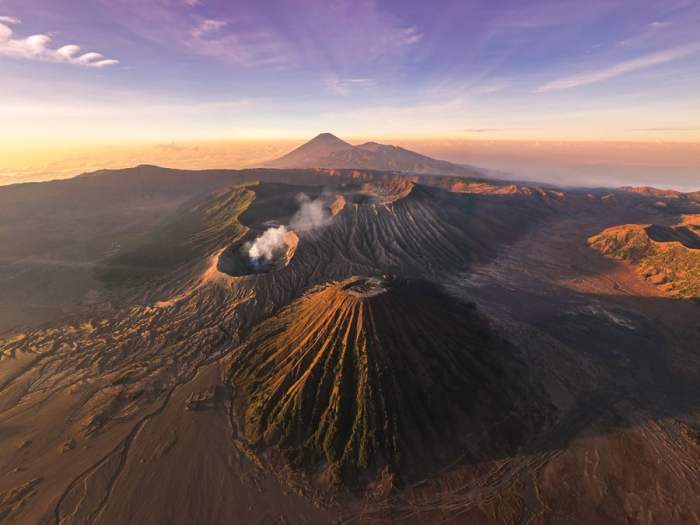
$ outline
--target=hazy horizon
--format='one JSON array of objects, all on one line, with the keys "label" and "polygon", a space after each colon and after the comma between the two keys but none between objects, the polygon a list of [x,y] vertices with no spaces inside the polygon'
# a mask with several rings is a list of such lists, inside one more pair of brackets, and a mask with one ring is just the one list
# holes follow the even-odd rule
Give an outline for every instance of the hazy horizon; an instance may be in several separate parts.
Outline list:
[{"label": "hazy horizon", "polygon": [[[670,143],[543,141],[506,141],[439,139],[406,139],[386,137],[340,137],[354,144],[375,140],[401,146],[429,156],[461,164],[467,164],[488,170],[491,176],[571,187],[651,186],[682,191],[700,191],[700,143]],[[0,151],[0,185],[61,179],[101,169],[127,168],[142,164],[151,164],[180,169],[239,169],[258,166],[264,162],[280,156],[309,140],[311,136],[304,139],[212,141],[173,141],[159,144],[107,145],[94,146],[88,149],[80,146],[65,146],[39,151],[29,148]]]}]

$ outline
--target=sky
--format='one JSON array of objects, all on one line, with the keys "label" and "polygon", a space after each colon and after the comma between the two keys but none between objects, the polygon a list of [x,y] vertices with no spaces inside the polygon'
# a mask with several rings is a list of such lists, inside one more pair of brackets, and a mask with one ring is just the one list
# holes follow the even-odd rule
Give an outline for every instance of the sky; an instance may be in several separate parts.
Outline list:
[{"label": "sky", "polygon": [[[185,143],[212,143],[226,141],[295,141],[328,130],[349,140],[364,138],[406,141],[564,141],[646,143],[665,142],[700,143],[700,0],[596,0],[580,1],[392,0],[0,0],[0,154],[0,169],[21,169],[32,160],[46,163],[91,149],[151,146],[162,152]],[[268,145],[255,148],[251,158],[275,149]]]}]

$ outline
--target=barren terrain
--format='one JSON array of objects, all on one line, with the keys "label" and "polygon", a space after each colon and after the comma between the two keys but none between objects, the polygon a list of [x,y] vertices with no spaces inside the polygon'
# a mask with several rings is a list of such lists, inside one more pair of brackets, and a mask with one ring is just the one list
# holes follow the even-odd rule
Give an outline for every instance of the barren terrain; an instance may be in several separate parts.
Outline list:
[{"label": "barren terrain", "polygon": [[[700,308],[692,288],[682,297],[640,275],[634,262],[604,256],[588,239],[621,225],[657,225],[650,235],[654,243],[667,243],[660,234],[681,224],[695,232],[687,217],[700,213],[697,196],[643,191],[562,191],[490,181],[396,175],[362,170],[269,170],[185,172],[144,167],[42,184],[1,188],[3,223],[21,226],[2,229],[4,309],[0,335],[0,518],[9,523],[317,523],[697,523],[700,519]],[[296,224],[300,193],[322,205],[322,220],[310,228],[298,228],[294,249],[265,271],[247,273],[234,263],[266,229]],[[26,208],[39,212],[32,220],[21,221]],[[33,316],[37,303],[51,311]]]}]

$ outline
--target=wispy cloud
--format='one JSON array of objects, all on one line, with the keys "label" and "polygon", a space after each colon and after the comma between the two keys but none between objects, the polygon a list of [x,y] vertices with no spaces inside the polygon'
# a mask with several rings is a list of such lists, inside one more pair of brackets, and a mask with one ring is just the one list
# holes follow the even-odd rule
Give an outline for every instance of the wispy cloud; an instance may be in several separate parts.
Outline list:
[{"label": "wispy cloud", "polygon": [[255,69],[269,68],[273,69],[316,68],[320,75],[325,71],[335,71],[344,78],[365,77],[369,68],[387,70],[398,67],[401,57],[409,53],[423,42],[425,35],[419,25],[394,14],[375,0],[335,0],[331,2],[312,2],[293,0],[280,0],[275,3],[275,16],[270,16],[270,8],[252,0],[242,0],[228,7],[222,2],[193,2],[189,0],[160,0],[156,2],[145,2],[141,0],[122,0],[118,2],[103,0],[104,5],[112,12],[112,16],[143,38],[157,42],[171,49],[179,47],[232,65]]},{"label": "wispy cloud", "polygon": [[650,132],[673,132],[696,131],[700,131],[700,127],[650,127],[646,128],[634,128],[629,131]]},{"label": "wispy cloud", "polygon": [[700,51],[700,43],[694,43],[650,54],[634,59],[621,62],[605,68],[599,69],[560,79],[544,84],[535,91],[539,93],[560,90],[567,90],[608,80],[615,77],[632,72],[645,69],[677,60],[696,52]]},{"label": "wispy cloud", "polygon": [[354,90],[358,88],[368,88],[375,85],[376,83],[373,79],[367,78],[351,78],[345,79],[340,77],[336,74],[329,74],[323,76],[322,80],[324,85],[334,94],[344,96],[349,94]]},{"label": "wispy cloud", "polygon": [[466,100],[459,98],[424,104],[388,105],[370,105],[353,108],[324,112],[319,115],[323,127],[331,125],[342,132],[343,127],[350,129],[376,129],[379,122],[384,132],[399,133],[408,133],[419,134],[428,130],[433,130],[447,126],[453,129],[460,129],[467,117],[468,108]]},{"label": "wispy cloud", "polygon": [[14,17],[3,15],[0,19],[0,55],[15,58],[77,65],[94,68],[102,68],[113,65],[118,64],[118,60],[105,58],[102,54],[95,52],[82,52],[79,45],[71,44],[56,48],[50,46],[52,39],[49,34],[37,34],[24,38],[15,38],[13,29],[9,25],[18,25],[22,22]]},{"label": "wispy cloud", "polygon": [[416,27],[408,27],[406,28],[400,29],[393,34],[393,38],[396,43],[400,45],[409,46],[417,43],[422,40],[423,36]]},{"label": "wispy cloud", "polygon": [[116,95],[111,95],[103,100],[89,103],[63,99],[55,99],[39,102],[24,99],[6,100],[0,107],[0,118],[19,118],[27,120],[55,119],[91,121],[97,119],[130,120],[137,115],[155,119],[184,117],[188,118],[197,117],[203,118],[215,115],[234,116],[257,105],[259,101],[255,99],[237,99],[195,103],[184,100],[178,100],[162,102],[155,99],[143,99],[141,95],[120,93]]},{"label": "wispy cloud", "polygon": [[185,39],[184,44],[198,53],[238,65],[246,67],[286,67],[297,61],[286,44],[277,34],[263,29],[256,29],[249,27],[242,27],[238,24],[228,20],[211,18],[200,21],[191,29],[189,37]]},{"label": "wispy cloud", "polygon": [[486,95],[496,93],[502,91],[506,89],[510,86],[510,82],[506,80],[502,79],[497,79],[481,84],[477,85],[470,89],[470,93],[474,95]]},{"label": "wispy cloud", "polygon": [[533,130],[538,129],[531,127],[504,127],[500,128],[468,128],[463,131],[470,133],[489,133],[509,131],[518,131]]},{"label": "wispy cloud", "polygon": [[192,36],[197,39],[206,37],[207,35],[211,35],[224,28],[228,24],[225,20],[206,19],[197,25],[192,31]]}]

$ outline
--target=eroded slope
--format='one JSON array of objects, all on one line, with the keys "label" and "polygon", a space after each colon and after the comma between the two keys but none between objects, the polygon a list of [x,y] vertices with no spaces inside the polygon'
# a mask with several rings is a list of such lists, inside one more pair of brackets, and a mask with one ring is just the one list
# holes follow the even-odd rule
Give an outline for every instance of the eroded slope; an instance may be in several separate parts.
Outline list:
[{"label": "eroded slope", "polygon": [[512,347],[492,334],[488,326],[471,306],[454,300],[427,282],[354,277],[319,287],[256,328],[237,353],[230,372],[235,386],[244,390],[250,402],[245,415],[246,434],[252,445],[273,445],[281,448],[294,465],[307,467],[320,462],[330,467],[333,479],[348,478],[367,471],[377,473],[385,467],[395,473],[431,472],[481,432],[489,435],[489,444],[474,455],[512,452],[525,437],[527,429],[535,422],[520,403],[529,387],[516,372],[520,366]]}]

